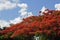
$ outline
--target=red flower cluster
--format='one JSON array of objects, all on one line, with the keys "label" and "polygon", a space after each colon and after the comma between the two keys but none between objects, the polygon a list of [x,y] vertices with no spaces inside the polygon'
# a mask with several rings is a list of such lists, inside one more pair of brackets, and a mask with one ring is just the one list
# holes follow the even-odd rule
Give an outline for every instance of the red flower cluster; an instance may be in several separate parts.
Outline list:
[{"label": "red flower cluster", "polygon": [[33,35],[37,32],[41,34],[44,33],[48,35],[51,34],[55,33],[53,34],[58,35],[60,35],[60,11],[54,10],[48,10],[48,12],[46,13],[43,12],[44,15],[40,16],[33,16],[23,19],[23,21],[22,22],[11,26],[12,27],[6,28],[6,29],[1,31],[0,33],[3,35],[7,34],[8,33],[12,32],[13,33],[9,36],[13,38],[13,37],[21,35],[19,34],[29,35],[27,34]]}]

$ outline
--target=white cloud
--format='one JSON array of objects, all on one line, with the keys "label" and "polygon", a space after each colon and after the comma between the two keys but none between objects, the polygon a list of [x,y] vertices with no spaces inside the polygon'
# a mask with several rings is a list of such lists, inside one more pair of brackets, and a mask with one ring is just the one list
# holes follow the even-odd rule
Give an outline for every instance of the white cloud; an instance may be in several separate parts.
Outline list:
[{"label": "white cloud", "polygon": [[42,12],[46,12],[47,10],[47,9],[44,5],[40,11]]},{"label": "white cloud", "polygon": [[13,24],[19,23],[23,21],[22,20],[19,16],[18,18],[13,19],[15,20],[10,20],[10,23]]},{"label": "white cloud", "polygon": [[21,9],[17,12],[20,13],[20,16],[23,16],[27,14],[27,7],[28,7],[26,3],[21,3],[23,4],[18,4],[18,7]]},{"label": "white cloud", "polygon": [[44,12],[46,9],[44,5],[41,10],[41,12]]},{"label": "white cloud", "polygon": [[30,12],[28,13],[28,17],[31,16],[33,16],[33,14],[34,13]]},{"label": "white cloud", "polygon": [[60,10],[60,2],[59,4],[55,4],[55,6],[56,10]]},{"label": "white cloud", "polygon": [[18,7],[21,9],[17,12],[21,14],[19,15],[23,17],[21,18],[26,18],[26,17],[34,15],[31,13],[33,12],[29,12],[27,11],[28,5],[25,3],[20,3],[22,4],[18,4]]},{"label": "white cloud", "polygon": [[4,29],[2,28],[5,27],[10,27],[9,23],[10,25],[10,23],[3,20],[0,20],[0,28]]},{"label": "white cloud", "polygon": [[0,10],[9,9],[15,8],[16,7],[16,3],[12,3],[11,1],[7,0],[0,0]]},{"label": "white cloud", "polygon": [[21,12],[20,16],[23,16],[27,14],[26,10],[25,12]]},{"label": "white cloud", "polygon": [[28,9],[23,8],[25,9],[21,9],[18,11],[19,12],[17,13],[24,12]]},{"label": "white cloud", "polygon": [[39,11],[41,11],[40,15],[44,15],[43,12],[47,13],[48,11],[46,7],[44,5],[41,10]]},{"label": "white cloud", "polygon": [[18,4],[17,3],[18,7],[23,8],[23,9],[28,7],[26,3],[20,3],[22,4]]},{"label": "white cloud", "polygon": [[0,10],[13,9],[11,8],[19,7],[21,9],[17,12],[21,14],[19,15],[22,16],[22,17],[27,15],[29,12],[27,12],[28,5],[25,3],[18,3],[17,4],[18,0],[12,0],[13,1],[15,2],[11,2],[11,0],[5,0],[0,0]]},{"label": "white cloud", "polygon": [[[12,20],[9,20],[10,23],[14,24],[19,23],[23,21],[22,19],[33,15],[32,12],[29,12],[27,11],[28,9],[27,10],[28,6],[26,3],[17,3],[18,1],[19,0],[15,1],[17,0],[13,0],[14,2],[9,1],[11,0],[0,0],[0,10],[13,9],[11,8],[19,7],[21,9],[17,12],[21,15],[20,16]],[[9,23],[4,22],[7,24]]]},{"label": "white cloud", "polygon": [[10,23],[14,24],[19,23],[23,21],[22,19],[33,15],[32,12],[28,12],[27,10],[28,6],[26,3],[20,3],[22,4],[18,3],[17,6],[21,9],[17,12],[21,15],[13,20],[10,20]]}]

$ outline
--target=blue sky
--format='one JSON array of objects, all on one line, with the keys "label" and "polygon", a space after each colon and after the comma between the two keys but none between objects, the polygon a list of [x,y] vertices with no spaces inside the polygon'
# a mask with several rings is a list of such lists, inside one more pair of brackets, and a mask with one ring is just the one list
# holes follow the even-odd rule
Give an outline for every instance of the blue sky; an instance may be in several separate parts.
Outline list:
[{"label": "blue sky", "polygon": [[[54,5],[60,3],[60,0],[21,0],[18,2],[22,3],[26,3],[28,6],[28,10],[26,11],[30,12],[30,10],[33,14],[34,15],[38,15],[39,10],[44,6],[49,9],[53,9],[54,10],[55,9]],[[12,9],[4,10],[0,11],[0,20],[4,20],[8,21],[13,19],[19,16],[20,14],[18,12],[19,8],[17,7],[16,7]]]}]

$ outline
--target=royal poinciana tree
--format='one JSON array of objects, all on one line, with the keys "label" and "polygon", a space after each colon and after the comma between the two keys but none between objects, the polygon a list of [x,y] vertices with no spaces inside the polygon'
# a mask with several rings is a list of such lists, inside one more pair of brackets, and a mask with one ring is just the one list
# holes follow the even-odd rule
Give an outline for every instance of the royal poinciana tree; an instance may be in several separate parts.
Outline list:
[{"label": "royal poinciana tree", "polygon": [[[41,35],[45,35],[46,38],[47,36],[47,40],[51,34],[53,36],[52,40],[54,40],[54,37],[58,37],[56,36],[60,37],[60,11],[58,10],[48,10],[47,12],[43,12],[44,15],[32,16],[22,19],[24,20],[20,23],[18,23],[14,25],[10,25],[12,26],[7,28],[4,30],[0,31],[0,38],[17,38],[22,40],[26,40],[23,38],[25,38],[29,36],[36,36],[34,35],[38,36]],[[29,38],[27,38],[27,39],[28,39]],[[57,38],[57,40],[58,40],[58,39]],[[59,40],[60,40],[60,39],[59,38]]]}]

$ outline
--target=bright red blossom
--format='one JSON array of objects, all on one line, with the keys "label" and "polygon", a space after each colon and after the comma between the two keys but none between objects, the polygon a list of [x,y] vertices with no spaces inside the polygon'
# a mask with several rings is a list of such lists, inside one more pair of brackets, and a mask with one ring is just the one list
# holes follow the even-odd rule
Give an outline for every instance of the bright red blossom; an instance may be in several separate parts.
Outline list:
[{"label": "bright red blossom", "polygon": [[[11,26],[12,27],[6,28],[6,29],[1,31],[0,33],[4,35],[5,34],[9,33],[10,32],[14,32],[11,34],[11,38],[12,38],[21,34],[22,32],[24,35],[28,35],[28,34],[32,35],[33,33],[33,35],[37,32],[41,34],[44,33],[49,35],[50,34],[54,31],[58,36],[60,33],[60,11],[54,10],[48,10],[48,13],[44,13],[44,15],[40,16],[33,16],[23,19],[23,21],[22,22]],[[57,34],[57,32],[58,32],[58,33]]]}]

